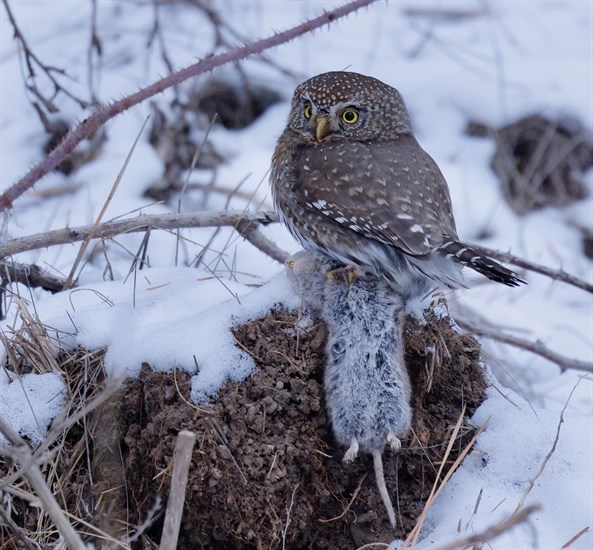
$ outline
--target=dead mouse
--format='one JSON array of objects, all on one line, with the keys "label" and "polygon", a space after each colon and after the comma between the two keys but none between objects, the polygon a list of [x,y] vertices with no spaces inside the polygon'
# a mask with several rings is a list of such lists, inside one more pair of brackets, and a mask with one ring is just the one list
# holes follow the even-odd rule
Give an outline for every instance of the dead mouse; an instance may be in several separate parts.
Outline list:
[{"label": "dead mouse", "polygon": [[385,483],[381,453],[387,443],[394,452],[401,447],[401,439],[407,436],[411,425],[410,384],[404,361],[403,338],[402,333],[405,314],[404,301],[391,284],[364,273],[353,273],[351,268],[335,269],[335,262],[322,254],[311,252],[299,252],[287,262],[289,276],[296,282],[306,304],[324,319],[328,328],[327,358],[324,377],[327,407],[335,438],[341,444],[348,447],[342,461],[349,462],[355,459],[359,450],[372,454],[377,484],[392,526],[396,525],[395,513]]}]

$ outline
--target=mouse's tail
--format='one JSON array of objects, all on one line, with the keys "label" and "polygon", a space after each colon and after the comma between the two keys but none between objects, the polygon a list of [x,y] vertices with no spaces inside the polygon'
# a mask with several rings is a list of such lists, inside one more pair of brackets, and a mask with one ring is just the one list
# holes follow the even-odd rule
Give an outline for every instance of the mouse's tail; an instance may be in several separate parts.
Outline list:
[{"label": "mouse's tail", "polygon": [[394,509],[386,486],[383,468],[382,458],[380,450],[373,450],[372,453],[377,487],[382,499],[388,515],[392,527],[394,530],[397,524]]}]

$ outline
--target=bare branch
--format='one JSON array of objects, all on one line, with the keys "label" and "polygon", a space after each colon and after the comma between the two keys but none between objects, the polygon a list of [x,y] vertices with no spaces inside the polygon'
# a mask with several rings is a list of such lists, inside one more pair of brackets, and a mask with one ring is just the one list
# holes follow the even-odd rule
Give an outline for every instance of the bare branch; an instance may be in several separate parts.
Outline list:
[{"label": "bare branch", "polygon": [[264,236],[255,224],[236,226],[237,232],[254,246],[272,258],[281,263],[285,263],[290,255]]},{"label": "bare branch", "polygon": [[554,280],[558,280],[586,291],[593,294],[593,284],[566,273],[563,269],[557,270],[531,262],[508,253],[502,252],[478,245],[471,244],[471,247],[478,252],[500,261],[519,267],[547,276]]},{"label": "bare branch", "polygon": [[478,548],[476,545],[487,542],[510,530],[517,525],[525,521],[533,513],[541,509],[541,506],[536,504],[514,513],[507,519],[490,527],[479,533],[465,537],[439,547],[434,550],[451,550],[464,549],[469,547]]},{"label": "bare branch", "polygon": [[89,137],[107,121],[149,98],[183,82],[188,79],[205,73],[223,65],[237,62],[290,41],[302,35],[329,24],[372,3],[377,0],[353,0],[334,10],[325,12],[320,16],[312,19],[283,32],[275,34],[267,38],[247,44],[244,46],[231,49],[224,53],[207,57],[197,63],[175,72],[160,80],[118,101],[98,106],[94,113],[69,132],[59,145],[23,177],[0,195],[0,212],[10,208],[15,200],[53,169],[85,139]]},{"label": "bare branch", "polygon": [[[17,24],[7,0],[3,0],[10,24],[13,27],[14,37],[22,48],[25,64],[28,74],[28,81],[27,88],[44,106],[48,112],[55,113],[59,109],[53,104],[53,99],[61,92],[68,96],[82,108],[86,108],[89,103],[74,95],[62,86],[54,76],[54,74],[65,75],[65,71],[56,67],[49,66],[39,59],[36,54],[32,51]],[[51,82],[54,87],[53,97],[50,98],[42,94],[37,85],[35,67],[41,70]]]},{"label": "bare branch", "polygon": [[15,282],[20,283],[30,288],[41,288],[50,292],[55,293],[62,290],[66,281],[65,279],[53,275],[47,271],[36,265],[29,265],[11,261],[4,260],[0,260],[0,278],[3,284],[11,283]]},{"label": "bare branch", "polygon": [[[94,224],[72,228],[66,228],[14,239],[0,245],[0,259],[19,253],[46,247],[83,241],[94,231],[93,236],[100,239],[108,239],[124,233],[144,232],[148,229],[159,229],[170,230],[180,228],[188,228],[230,226],[240,231],[247,231],[251,225],[260,224],[266,224],[276,221],[275,213],[269,212],[250,213],[243,211],[203,211],[201,212],[143,215],[130,219],[118,220],[104,223],[95,228]],[[260,234],[261,239],[266,238]]]},{"label": "bare branch", "polygon": [[569,369],[581,371],[589,373],[593,373],[593,363],[566,357],[549,349],[540,341],[532,341],[523,339],[506,333],[496,328],[491,328],[478,324],[474,321],[470,322],[462,318],[456,317],[455,320],[459,326],[479,336],[503,343],[532,353],[538,355],[559,366],[563,371]]}]

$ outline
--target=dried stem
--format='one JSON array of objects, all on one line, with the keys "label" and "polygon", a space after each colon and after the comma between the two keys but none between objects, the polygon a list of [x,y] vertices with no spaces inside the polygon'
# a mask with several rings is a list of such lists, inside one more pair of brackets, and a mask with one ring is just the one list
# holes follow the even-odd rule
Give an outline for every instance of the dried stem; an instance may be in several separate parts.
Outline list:
[{"label": "dried stem", "polygon": [[13,447],[11,448],[0,448],[0,453],[10,457],[20,464],[28,463],[29,467],[20,472],[28,479],[48,514],[67,543],[74,550],[83,550],[87,548],[77,532],[74,529],[59,505],[42,475],[36,460],[32,460],[32,454],[25,442],[1,417],[0,420],[0,432],[9,440]]},{"label": "dried stem", "polygon": [[183,82],[188,79],[205,73],[228,63],[235,63],[251,56],[280,45],[321,27],[371,4],[377,0],[353,0],[334,10],[325,12],[320,16],[287,30],[264,39],[231,49],[224,53],[207,57],[197,63],[175,72],[160,80],[118,101],[97,107],[93,114],[68,133],[62,142],[38,164],[0,196],[0,212],[11,208],[14,201],[52,170],[85,139],[92,135],[107,121],[151,97]]},{"label": "dried stem", "polygon": [[481,547],[481,544],[489,541],[508,531],[517,525],[525,521],[533,513],[541,509],[541,505],[532,505],[520,511],[517,511],[508,518],[490,527],[479,533],[465,537],[439,547],[434,550],[451,550],[464,549],[470,547],[476,548]]},{"label": "dried stem", "polygon": [[184,505],[186,488],[189,468],[191,461],[193,448],[196,440],[196,435],[192,432],[185,430],[179,432],[173,460],[173,468],[169,496],[163,528],[161,541],[160,550],[175,550],[177,547],[177,543]]}]

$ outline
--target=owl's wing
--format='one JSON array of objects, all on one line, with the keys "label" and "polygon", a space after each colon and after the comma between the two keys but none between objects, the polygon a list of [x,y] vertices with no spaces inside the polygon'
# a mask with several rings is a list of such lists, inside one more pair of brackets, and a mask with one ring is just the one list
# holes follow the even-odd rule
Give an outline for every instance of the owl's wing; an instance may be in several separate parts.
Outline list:
[{"label": "owl's wing", "polygon": [[403,135],[398,140],[388,141],[360,142],[340,140],[319,143],[305,149],[302,162],[298,165],[300,185],[295,189],[300,203],[310,210],[322,214],[334,223],[370,239],[394,246],[411,255],[424,255],[443,243],[443,234],[456,239],[456,232],[449,193],[445,179],[434,161],[419,145],[413,136]]}]

